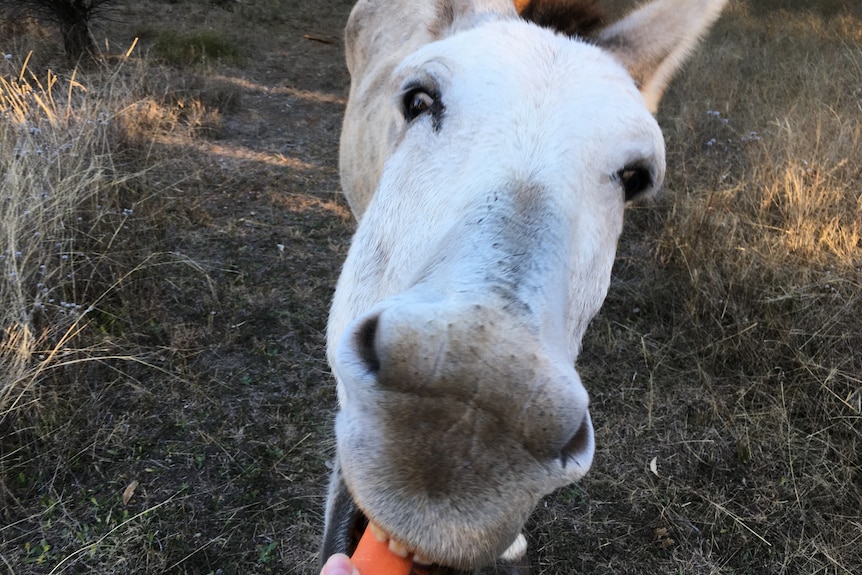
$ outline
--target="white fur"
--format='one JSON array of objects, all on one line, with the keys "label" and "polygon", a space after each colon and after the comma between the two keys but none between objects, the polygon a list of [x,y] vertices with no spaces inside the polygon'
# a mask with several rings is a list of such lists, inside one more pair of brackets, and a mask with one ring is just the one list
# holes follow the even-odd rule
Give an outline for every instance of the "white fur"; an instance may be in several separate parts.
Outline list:
[{"label": "white fur", "polygon": [[[583,333],[606,295],[625,203],[619,173],[634,165],[648,170],[659,188],[664,172],[664,147],[660,131],[650,112],[671,74],[705,28],[694,13],[676,21],[677,42],[651,50],[643,24],[658,25],[660,11],[679,8],[679,0],[662,0],[615,25],[599,39],[609,50],[558,35],[519,20],[508,1],[454,2],[455,21],[434,33],[440,2],[359,2],[347,30],[348,63],[353,79],[341,142],[342,185],[360,222],[336,289],[328,327],[329,359],[338,382],[340,410],[336,423],[339,473],[360,509],[410,548],[437,562],[464,568],[488,561],[506,551],[539,497],[582,476],[589,469],[594,449],[587,395],[574,366]],[[401,100],[406,86],[423,85],[444,107],[439,118],[427,113],[408,123],[402,116]],[[649,63],[638,61],[628,46],[647,51]],[[712,0],[708,25],[725,0]],[[647,79],[639,91],[629,71]]]}]

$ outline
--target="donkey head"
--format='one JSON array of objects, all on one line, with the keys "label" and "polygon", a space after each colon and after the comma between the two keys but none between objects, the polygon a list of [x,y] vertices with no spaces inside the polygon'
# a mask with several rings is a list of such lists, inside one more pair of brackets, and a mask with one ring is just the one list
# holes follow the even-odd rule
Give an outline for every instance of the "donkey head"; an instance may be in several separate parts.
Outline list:
[{"label": "donkey head", "polygon": [[[725,0],[658,0],[594,34],[591,41],[570,37],[519,19],[512,5],[501,2],[438,1],[419,7],[405,0],[386,7],[367,1],[356,6],[348,26],[348,58],[353,80],[342,140],[342,180],[359,224],[336,291],[328,331],[330,361],[338,381],[337,454],[328,507],[324,553],[349,549],[352,525],[370,519],[407,550],[440,565],[469,569],[506,555],[540,497],[585,475],[591,464],[595,447],[587,393],[574,366],[583,333],[606,295],[625,204],[660,188],[666,166],[663,139],[652,114],[674,70],[719,12]],[[397,10],[417,21],[405,28]]]}]

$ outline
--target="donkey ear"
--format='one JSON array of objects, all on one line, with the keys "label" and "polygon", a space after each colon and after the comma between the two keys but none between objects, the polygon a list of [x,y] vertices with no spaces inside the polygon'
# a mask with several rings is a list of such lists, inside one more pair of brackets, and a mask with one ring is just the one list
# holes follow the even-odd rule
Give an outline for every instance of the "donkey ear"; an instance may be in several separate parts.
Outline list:
[{"label": "donkey ear", "polygon": [[717,19],[728,0],[656,0],[642,6],[627,16],[604,29],[595,37],[596,44],[613,54],[628,70],[644,97],[650,110],[655,113],[661,98],[674,73],[681,67],[699,39]]}]

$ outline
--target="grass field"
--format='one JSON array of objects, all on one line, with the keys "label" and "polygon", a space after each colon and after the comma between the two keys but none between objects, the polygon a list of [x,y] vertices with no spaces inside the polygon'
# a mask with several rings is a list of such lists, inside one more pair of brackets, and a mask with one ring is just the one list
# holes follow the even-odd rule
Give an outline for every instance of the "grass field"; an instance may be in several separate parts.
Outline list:
[{"label": "grass field", "polygon": [[[286,573],[315,574],[336,397],[324,356],[324,330],[331,292],[354,225],[337,187],[337,141],[347,84],[340,36],[351,2],[150,0],[123,3],[93,30],[110,59],[74,73],[63,62],[58,34],[44,23],[0,22],[0,361],[0,573]],[[737,0],[668,92],[658,115],[668,144],[668,177],[660,199],[630,209],[608,301],[589,329],[578,367],[591,394],[598,447],[593,469],[581,483],[546,497],[527,526],[535,574],[862,574],[862,30],[862,4],[840,0]],[[612,11],[632,5],[628,0],[606,0]]]}]

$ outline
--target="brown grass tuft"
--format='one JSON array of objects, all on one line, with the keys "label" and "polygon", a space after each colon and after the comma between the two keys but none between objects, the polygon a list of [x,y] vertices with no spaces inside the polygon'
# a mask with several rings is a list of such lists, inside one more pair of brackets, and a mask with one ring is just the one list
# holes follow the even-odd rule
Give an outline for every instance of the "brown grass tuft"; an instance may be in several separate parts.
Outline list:
[{"label": "brown grass tuft", "polygon": [[[643,558],[645,571],[662,570],[666,562],[687,572],[854,573],[862,567],[858,510],[862,508],[861,414],[854,402],[862,387],[859,318],[862,313],[862,106],[862,47],[855,32],[862,20],[858,12],[781,3],[781,7],[737,2],[669,95],[659,117],[668,141],[668,177],[665,194],[655,206],[637,207],[631,212],[610,298],[588,337],[583,365],[592,389],[602,451],[584,486],[593,499],[587,537],[592,552],[581,561],[594,566],[614,555],[604,552],[605,541],[631,546],[626,556]],[[654,457],[658,475],[649,470]]]}]

